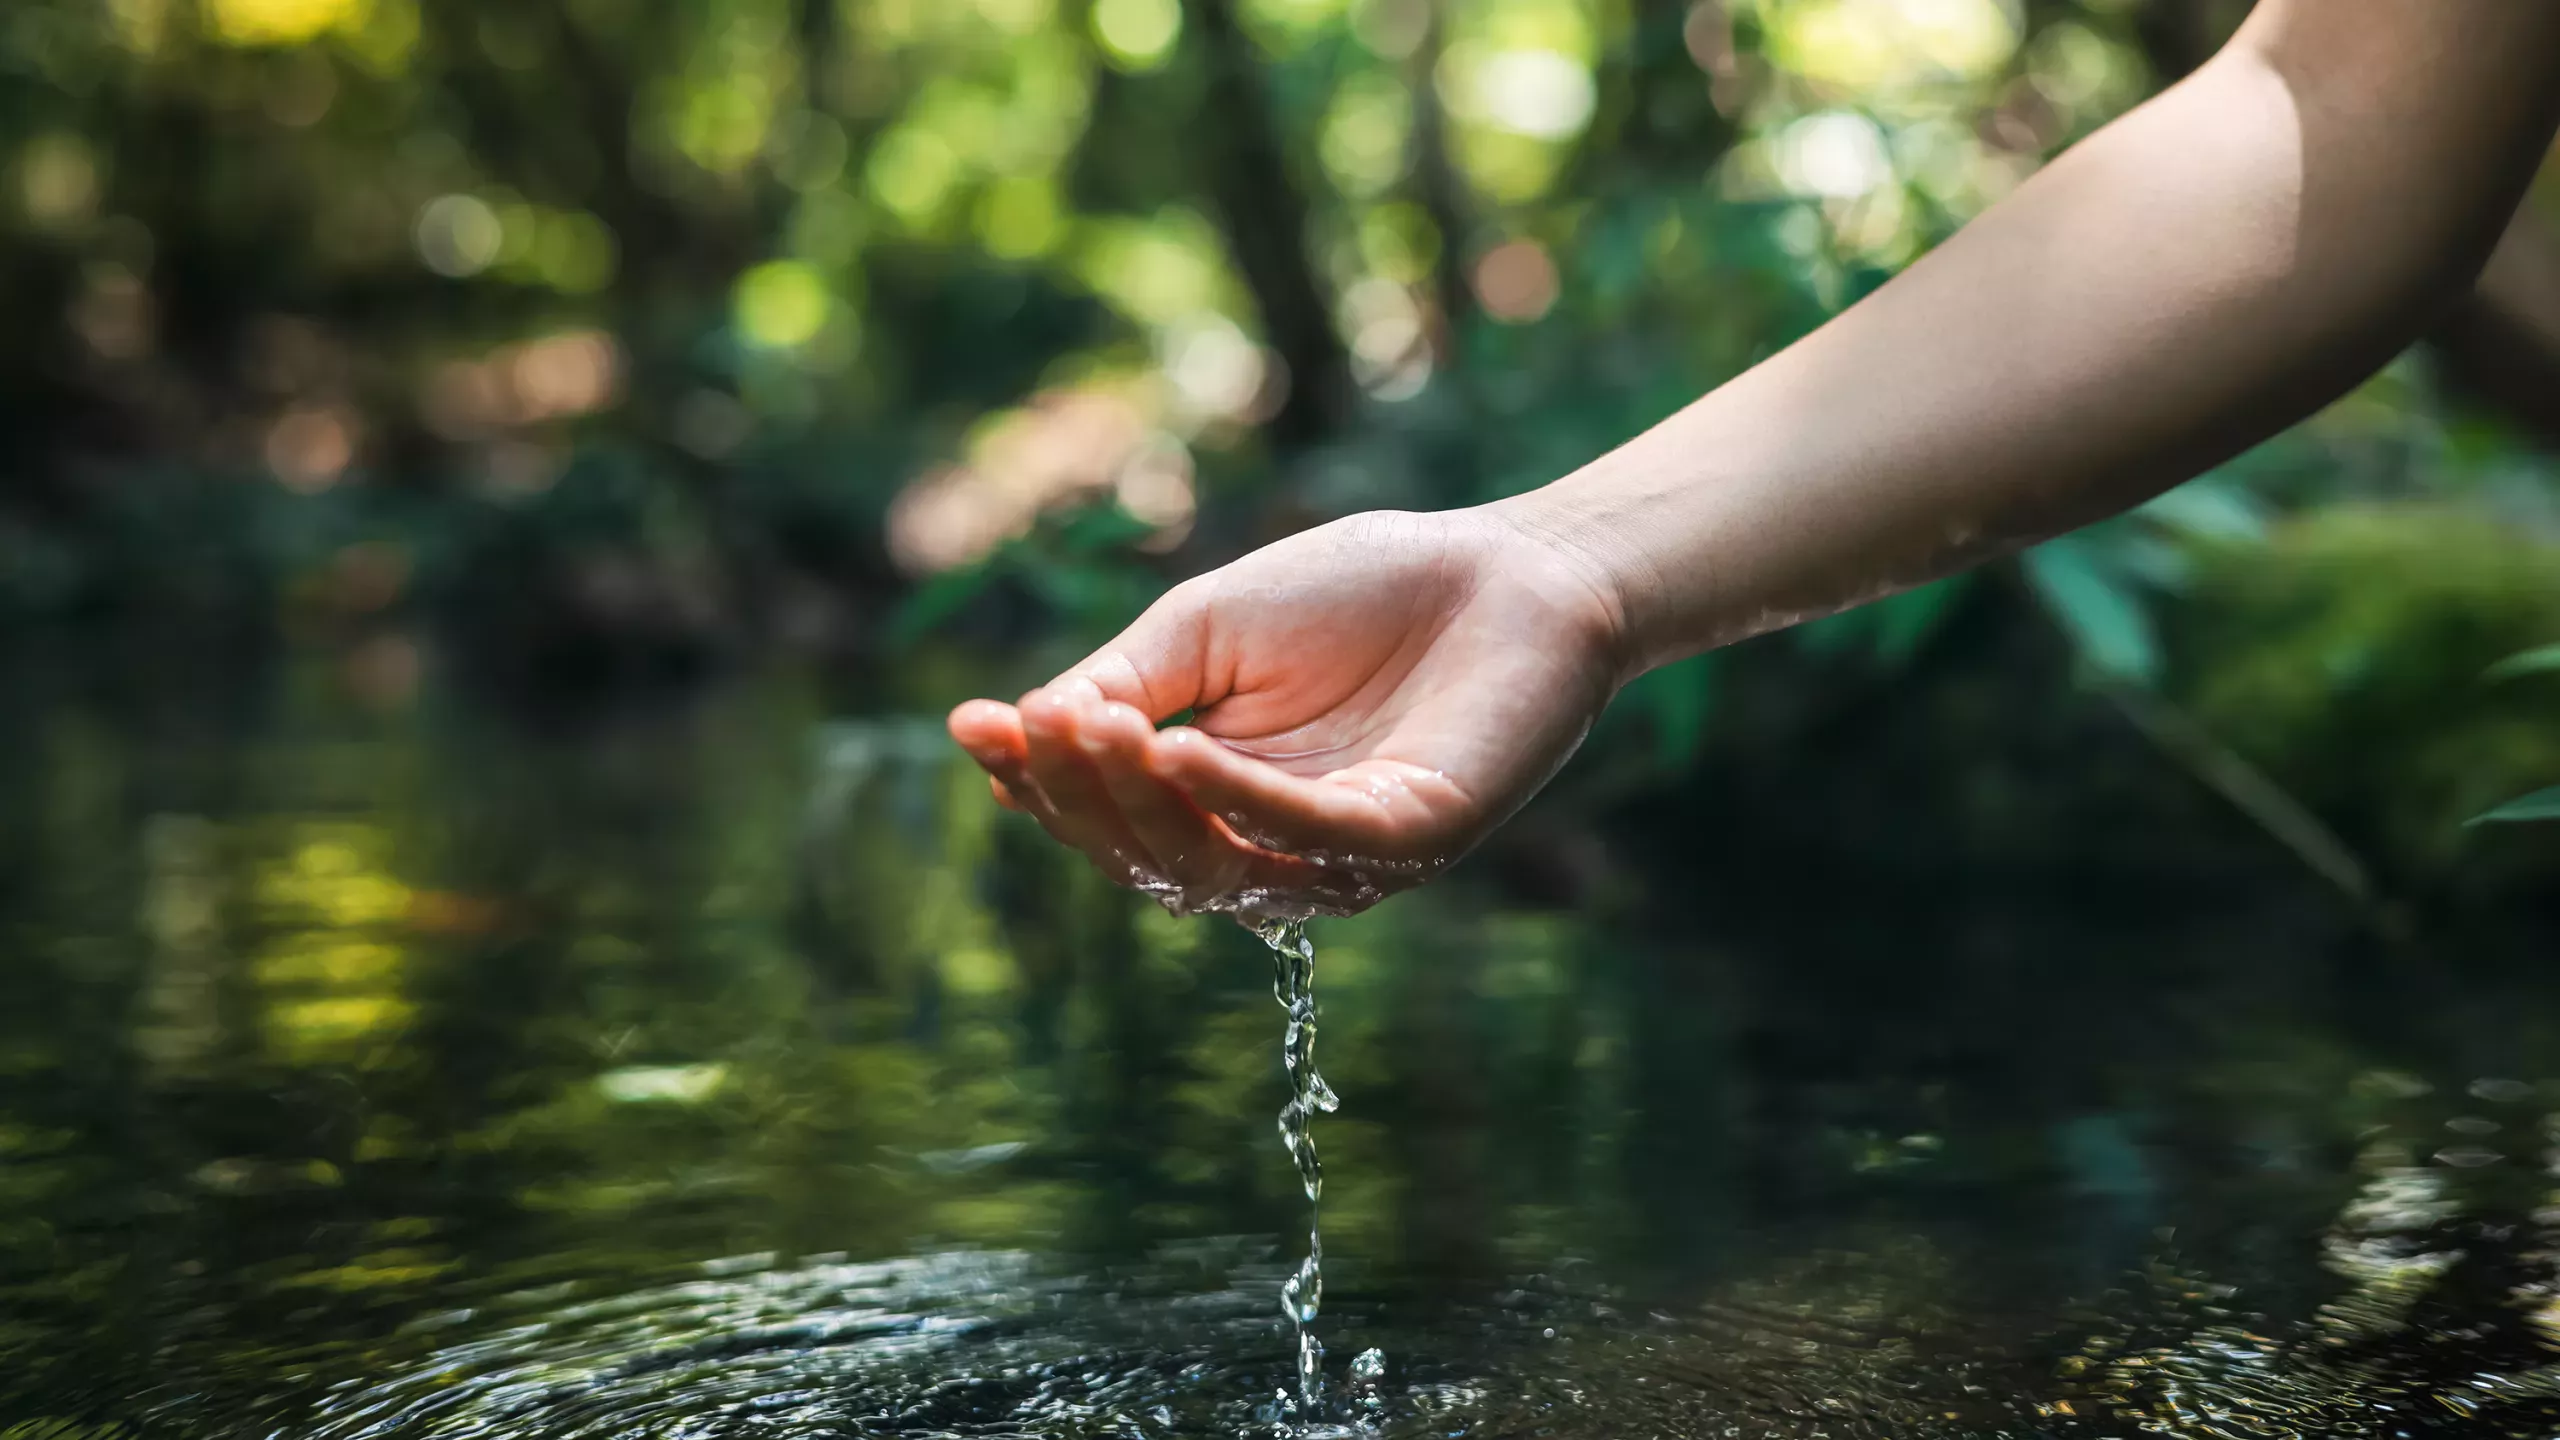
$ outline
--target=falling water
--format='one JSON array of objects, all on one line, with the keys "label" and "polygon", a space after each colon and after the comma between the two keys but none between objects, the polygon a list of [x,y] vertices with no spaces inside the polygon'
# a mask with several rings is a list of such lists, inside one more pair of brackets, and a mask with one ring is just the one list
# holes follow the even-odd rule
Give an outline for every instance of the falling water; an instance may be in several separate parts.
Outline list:
[{"label": "falling water", "polygon": [[[1314,952],[1301,921],[1272,921],[1256,930],[1274,954],[1276,997],[1287,1014],[1282,1057],[1291,1092],[1276,1121],[1282,1141],[1295,1164],[1311,1209],[1308,1254],[1281,1289],[1282,1310],[1292,1322],[1297,1344],[1297,1414],[1301,1427],[1320,1421],[1323,1414],[1323,1346],[1311,1330],[1322,1303],[1321,1164],[1308,1129],[1313,1113],[1336,1111],[1340,1102],[1317,1070],[1313,1054],[1317,1030],[1314,994]],[[1370,1350],[1354,1364],[1355,1379],[1370,1383],[1383,1370],[1383,1357]]]}]

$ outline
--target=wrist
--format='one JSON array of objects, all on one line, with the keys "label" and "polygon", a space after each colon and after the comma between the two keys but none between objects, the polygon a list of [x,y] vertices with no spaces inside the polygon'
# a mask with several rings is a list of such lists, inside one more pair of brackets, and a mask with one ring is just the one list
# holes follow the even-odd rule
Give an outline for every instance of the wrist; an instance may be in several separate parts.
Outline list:
[{"label": "wrist", "polygon": [[1479,506],[1479,512],[1548,562],[1587,596],[1594,619],[1592,640],[1620,686],[1670,658],[1656,653],[1651,618],[1662,589],[1649,565],[1611,517],[1560,483]]}]

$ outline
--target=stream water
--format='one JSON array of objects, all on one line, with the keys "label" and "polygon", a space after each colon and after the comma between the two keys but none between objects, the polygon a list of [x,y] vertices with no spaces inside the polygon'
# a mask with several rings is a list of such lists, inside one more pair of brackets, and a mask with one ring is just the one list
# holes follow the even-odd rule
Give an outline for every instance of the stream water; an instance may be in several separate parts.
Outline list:
[{"label": "stream water", "polygon": [[[1271,921],[1255,930],[1272,952],[1275,969],[1274,994],[1286,1015],[1281,1051],[1290,1093],[1278,1116],[1277,1128],[1310,1207],[1307,1254],[1280,1288],[1281,1309],[1293,1327],[1296,1357],[1296,1391],[1276,1396],[1283,1432],[1303,1436],[1348,1432],[1332,1424],[1324,1365],[1325,1348],[1313,1328],[1321,1312],[1324,1289],[1321,1208],[1324,1170],[1309,1126],[1314,1114],[1336,1112],[1340,1102],[1317,1068],[1314,1054],[1318,1028],[1314,949],[1303,921]],[[1351,1363],[1354,1405],[1374,1407],[1376,1386],[1386,1370],[1384,1353],[1372,1346]]]},{"label": "stream water", "polygon": [[[684,710],[566,734],[523,728],[459,704],[383,717],[303,683],[232,706],[20,687],[0,703],[0,1425],[6,1440],[1215,1440],[1357,1429],[1390,1440],[2130,1440],[2459,1440],[2560,1434],[2560,972],[2528,955],[2448,948],[2423,965],[2376,957],[2297,894],[2216,861],[2211,889],[2082,854],[2094,881],[1897,871],[1863,847],[1742,822],[1712,908],[1686,890],[1577,913],[1526,903],[1468,872],[1323,931],[1325,1065],[1352,1103],[1332,1115],[1315,1062],[1313,949],[1112,895],[988,804],[928,721],[832,722],[802,688],[738,687]],[[1331,1172],[1314,1226],[1316,1115]],[[1271,975],[1289,1026],[1274,1066]]]}]

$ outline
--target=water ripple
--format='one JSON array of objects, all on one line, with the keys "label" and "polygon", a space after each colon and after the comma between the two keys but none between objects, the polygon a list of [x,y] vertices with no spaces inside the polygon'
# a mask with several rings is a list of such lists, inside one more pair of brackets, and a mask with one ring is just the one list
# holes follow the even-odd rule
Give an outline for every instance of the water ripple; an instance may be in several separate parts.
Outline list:
[{"label": "water ripple", "polygon": [[[2394,1440],[2560,1434],[2560,1356],[2540,1334],[2541,1311],[2512,1308],[2507,1330],[2407,1324],[2411,1305],[2330,1305],[2309,1325],[2280,1326],[2232,1309],[2230,1293],[2166,1268],[2072,1325],[1990,1325],[1871,1256],[1861,1263],[1771,1276],[1667,1313],[1548,1281],[1471,1304],[1432,1304],[1425,1324],[1397,1324],[1368,1301],[1347,1307],[1346,1329],[1387,1345],[1394,1374],[1361,1375],[1347,1399],[1359,1425],[1322,1433],[1382,1440],[2030,1440]],[[735,1258],[627,1295],[528,1290],[415,1322],[369,1362],[371,1374],[333,1384],[295,1418],[245,1431],[269,1440],[1200,1440],[1289,1434],[1287,1331],[1266,1298],[1279,1268],[1255,1245],[1099,1274],[1066,1272],[1023,1253],[955,1253],[872,1263]],[[170,1434],[195,1434],[174,1402],[161,1417]]]}]

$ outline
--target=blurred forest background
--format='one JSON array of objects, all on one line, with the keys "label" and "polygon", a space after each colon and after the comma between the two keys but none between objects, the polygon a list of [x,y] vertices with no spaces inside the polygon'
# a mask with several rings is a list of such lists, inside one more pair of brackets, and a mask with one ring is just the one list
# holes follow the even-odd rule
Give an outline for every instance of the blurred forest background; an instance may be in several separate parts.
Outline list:
[{"label": "blurred forest background", "polygon": [[[2246,7],[2205,0],[418,0],[17,0],[0,29],[0,622],[19,650],[107,635],[137,673],[242,677],[276,654],[327,654],[356,702],[398,710],[438,675],[544,710],[681,692],[781,655],[815,661],[839,713],[926,714],[967,693],[1013,691],[1116,627],[1166,583],[1308,523],[1366,508],[1462,505],[1539,484],[1588,459],[1850,304],[2075,140],[2200,62]],[[2465,832],[2461,821],[2560,778],[2560,682],[2528,660],[2496,684],[2483,671],[2560,634],[2560,237],[2529,212],[2472,301],[2427,344],[2301,430],[2133,516],[1996,569],[1648,678],[1508,854],[1518,883],[1571,900],[1607,888],[1609,828],[1649,801],[1767,805],[1811,831],[1880,833],[1917,788],[2028,856],[2128,743],[2127,794],[2165,783],[2207,798],[2164,824],[2244,827],[2385,932],[2469,890],[2509,894],[2550,855],[2530,831]]]},{"label": "blurred forest background", "polygon": [[[1270,1132],[1277,1023],[1249,936],[1153,914],[987,803],[938,731],[944,705],[1036,684],[1176,580],[1306,524],[1368,508],[1454,506],[1545,483],[1848,306],[2075,140],[2208,56],[2244,7],[2201,0],[10,0],[0,7],[0,1060],[0,1392],[87,1396],[196,1342],[298,1374],[327,1317],[402,1312],[459,1274],[541,1281],[604,1253],[632,1259],[1291,1231],[1304,1207]],[[2281,1194],[2232,1248],[2292,1255],[2362,1183],[2443,1143],[2432,1111],[2376,1150],[2373,1099],[2560,1073],[2546,972],[2560,926],[2560,826],[2465,824],[2560,777],[2560,236],[2535,202],[2468,303],[2391,369],[2303,427],[2136,514],[1967,577],[1648,676],[1547,795],[1443,885],[1323,934],[1341,1182],[1326,1200],[1344,1268],[1541,1263],[1634,1216],[1645,1264],[1886,1197],[1996,1218],[2015,1174],[2090,1195],[2092,1274],[2157,1224],[2225,1215],[2236,1153]],[[202,1287],[274,1322],[217,1324]]]}]

